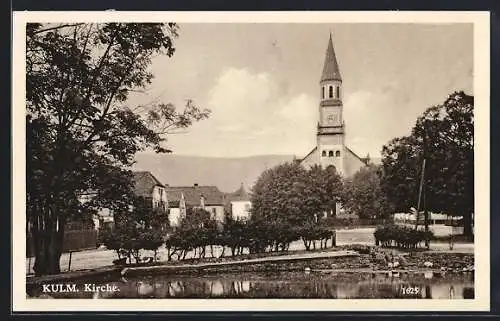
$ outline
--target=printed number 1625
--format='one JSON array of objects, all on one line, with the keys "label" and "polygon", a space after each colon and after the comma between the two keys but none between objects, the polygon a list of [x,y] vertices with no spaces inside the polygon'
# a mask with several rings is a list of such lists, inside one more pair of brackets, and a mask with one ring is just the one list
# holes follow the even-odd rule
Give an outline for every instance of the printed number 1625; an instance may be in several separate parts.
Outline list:
[{"label": "printed number 1625", "polygon": [[406,287],[405,286],[401,287],[401,293],[404,295],[416,295],[420,294],[420,288],[416,286],[410,286]]}]

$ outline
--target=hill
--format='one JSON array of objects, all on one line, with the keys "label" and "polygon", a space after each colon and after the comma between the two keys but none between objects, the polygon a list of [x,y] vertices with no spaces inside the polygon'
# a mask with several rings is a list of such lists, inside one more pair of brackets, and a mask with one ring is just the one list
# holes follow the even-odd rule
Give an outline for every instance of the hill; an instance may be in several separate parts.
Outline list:
[{"label": "hill", "polygon": [[293,155],[262,155],[239,158],[218,158],[170,154],[138,153],[135,158],[137,163],[133,166],[135,170],[145,170],[149,171],[164,184],[172,186],[190,186],[196,183],[200,185],[214,185],[224,192],[232,192],[238,189],[242,182],[248,191],[260,174],[266,169],[287,161],[293,161]]}]

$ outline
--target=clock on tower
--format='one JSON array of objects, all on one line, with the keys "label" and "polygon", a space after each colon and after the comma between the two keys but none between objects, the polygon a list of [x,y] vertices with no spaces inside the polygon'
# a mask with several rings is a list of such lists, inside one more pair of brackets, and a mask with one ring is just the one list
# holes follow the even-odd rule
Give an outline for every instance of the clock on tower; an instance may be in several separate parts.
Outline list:
[{"label": "clock on tower", "polygon": [[327,120],[328,124],[334,124],[338,122],[338,114],[335,112],[333,112],[328,115]]}]

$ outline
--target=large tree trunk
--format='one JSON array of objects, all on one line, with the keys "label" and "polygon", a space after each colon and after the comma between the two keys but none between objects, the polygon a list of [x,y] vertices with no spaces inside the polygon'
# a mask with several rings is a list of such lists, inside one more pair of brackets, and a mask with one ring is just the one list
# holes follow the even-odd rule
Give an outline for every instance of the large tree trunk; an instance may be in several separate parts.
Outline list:
[{"label": "large tree trunk", "polygon": [[464,213],[463,215],[463,219],[464,229],[463,233],[467,238],[469,241],[473,241],[473,230],[472,225],[473,227],[472,217],[472,213]]},{"label": "large tree trunk", "polygon": [[59,215],[54,205],[50,206],[38,207],[33,219],[33,236],[35,255],[35,261],[33,269],[36,276],[52,274],[57,274],[61,272],[60,265],[60,258],[62,253],[62,249],[64,230],[64,221]]}]

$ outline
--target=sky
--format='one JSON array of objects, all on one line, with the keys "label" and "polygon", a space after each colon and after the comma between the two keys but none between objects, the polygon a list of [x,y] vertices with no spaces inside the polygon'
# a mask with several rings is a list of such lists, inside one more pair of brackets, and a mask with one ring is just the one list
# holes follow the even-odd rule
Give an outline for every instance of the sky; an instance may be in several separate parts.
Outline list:
[{"label": "sky", "polygon": [[176,154],[215,157],[242,157],[255,155],[282,154],[303,157],[316,145],[316,128],[319,111],[319,83],[330,31],[343,80],[343,101],[347,146],[361,156],[379,157],[383,145],[393,138],[408,134],[420,114],[429,107],[443,102],[450,93],[459,89],[473,95],[473,24],[327,24],[213,23],[197,24],[179,24],[179,37],[174,40],[176,51],[173,57],[157,56],[150,66],[155,78],[146,94],[136,94],[129,100],[129,104],[145,104],[153,101],[170,102],[182,109],[187,99],[192,99],[197,106],[212,110],[210,118],[195,124],[183,133],[168,136],[167,146]]}]

